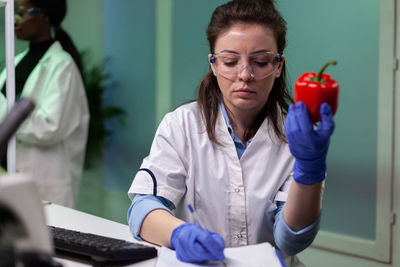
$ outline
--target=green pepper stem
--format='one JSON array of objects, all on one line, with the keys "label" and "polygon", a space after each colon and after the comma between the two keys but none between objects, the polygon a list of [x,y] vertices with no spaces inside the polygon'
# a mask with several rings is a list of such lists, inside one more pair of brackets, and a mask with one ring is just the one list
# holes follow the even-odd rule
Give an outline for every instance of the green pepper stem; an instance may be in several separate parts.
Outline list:
[{"label": "green pepper stem", "polygon": [[330,65],[336,65],[337,63],[337,61],[335,60],[331,61],[329,61],[324,65],[323,66],[319,71],[316,77],[316,81],[319,82],[321,82],[322,75],[326,68]]}]

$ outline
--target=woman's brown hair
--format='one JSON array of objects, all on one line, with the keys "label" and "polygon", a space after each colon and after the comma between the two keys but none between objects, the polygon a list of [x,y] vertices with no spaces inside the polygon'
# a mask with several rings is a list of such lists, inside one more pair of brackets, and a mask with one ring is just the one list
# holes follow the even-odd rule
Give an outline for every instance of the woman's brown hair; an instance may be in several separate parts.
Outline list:
[{"label": "woman's brown hair", "polygon": [[[218,37],[233,25],[238,23],[255,24],[270,28],[273,32],[277,42],[278,52],[282,54],[286,46],[286,23],[275,7],[273,0],[234,0],[216,8],[213,13],[206,31],[207,39],[209,43],[210,53],[214,53],[215,44]],[[282,127],[284,118],[288,110],[288,103],[294,102],[286,89],[286,76],[285,63],[283,63],[282,71],[279,77],[275,79],[274,84],[268,98],[267,102],[254,121],[251,127],[246,131],[245,136],[246,140],[250,139],[256,132],[266,117],[269,119],[277,136],[283,141],[287,141]],[[222,97],[216,78],[210,69],[200,83],[198,89],[198,95],[197,100],[201,111],[205,119],[207,132],[210,140],[218,144],[215,134],[215,126]]]}]

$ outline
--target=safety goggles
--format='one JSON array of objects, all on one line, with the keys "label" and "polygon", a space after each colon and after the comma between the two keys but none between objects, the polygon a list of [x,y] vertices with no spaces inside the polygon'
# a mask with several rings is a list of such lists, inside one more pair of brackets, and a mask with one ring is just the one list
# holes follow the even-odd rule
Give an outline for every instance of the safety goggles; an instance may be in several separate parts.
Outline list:
[{"label": "safety goggles", "polygon": [[26,14],[30,14],[33,15],[38,13],[43,9],[39,8],[32,8],[26,9],[22,6],[17,6],[16,4],[14,11],[14,21],[17,22],[21,21],[23,16]]},{"label": "safety goggles", "polygon": [[280,64],[283,60],[283,55],[279,53],[271,52],[259,52],[248,55],[241,55],[237,53],[229,52],[221,52],[219,53],[211,54],[209,59],[211,64],[213,65],[217,73],[218,74],[230,80],[234,81],[239,78],[243,70],[247,70],[251,76],[252,79],[259,80],[263,79],[269,76],[275,72],[278,68]]}]

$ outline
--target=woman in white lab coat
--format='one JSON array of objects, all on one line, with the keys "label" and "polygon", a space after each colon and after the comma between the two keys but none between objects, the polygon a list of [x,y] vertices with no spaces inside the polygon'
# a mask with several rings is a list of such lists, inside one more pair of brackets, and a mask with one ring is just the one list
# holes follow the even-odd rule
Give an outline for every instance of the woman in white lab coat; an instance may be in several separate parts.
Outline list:
[{"label": "woman in white lab coat", "polygon": [[[234,247],[269,242],[281,250],[287,266],[303,266],[295,255],[310,245],[318,231],[320,218],[322,187],[326,169],[325,160],[334,124],[330,107],[326,103],[321,106],[322,120],[318,128],[314,129],[304,104],[288,105],[291,100],[285,84],[285,69],[283,53],[286,45],[286,23],[275,8],[273,0],[243,0],[230,2],[217,8],[213,14],[207,30],[210,52],[209,56],[210,70],[200,83],[197,101],[180,107],[165,116],[155,135],[149,156],[145,158],[130,187],[129,195],[132,199],[132,204],[128,212],[128,220],[133,235],[137,238],[175,249],[178,259],[188,262],[199,262],[224,259],[223,250],[225,246]],[[196,221],[188,207],[189,203],[195,209],[200,221]]]},{"label": "woman in white lab coat", "polygon": [[[27,173],[35,179],[42,199],[66,206],[73,207],[77,198],[82,172],[87,138],[89,115],[87,102],[80,70],[79,56],[70,38],[60,25],[66,13],[66,0],[15,0],[15,37],[29,42],[29,49],[16,56],[15,60],[16,70],[16,101],[21,97],[31,98],[37,106],[29,118],[21,125],[16,135],[16,166],[17,172]],[[0,76],[0,88],[3,88],[0,97],[0,119],[4,118],[6,111],[5,86],[6,74],[4,70]],[[55,32],[53,39],[51,30]]]}]

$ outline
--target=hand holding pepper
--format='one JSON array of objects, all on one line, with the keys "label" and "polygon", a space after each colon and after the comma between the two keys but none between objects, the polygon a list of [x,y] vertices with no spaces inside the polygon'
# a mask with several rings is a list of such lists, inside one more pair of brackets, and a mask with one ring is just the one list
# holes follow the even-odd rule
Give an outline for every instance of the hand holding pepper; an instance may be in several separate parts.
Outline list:
[{"label": "hand holding pepper", "polygon": [[285,130],[289,145],[289,148],[292,154],[296,158],[293,170],[293,176],[295,181],[300,184],[311,185],[320,182],[325,179],[326,165],[326,158],[328,150],[330,138],[335,126],[333,119],[332,111],[330,107],[327,103],[323,103],[320,108],[321,123],[315,128],[311,120],[304,103],[299,102],[295,105],[290,105],[288,114],[286,118]]}]

